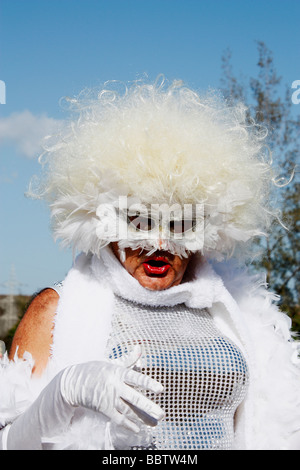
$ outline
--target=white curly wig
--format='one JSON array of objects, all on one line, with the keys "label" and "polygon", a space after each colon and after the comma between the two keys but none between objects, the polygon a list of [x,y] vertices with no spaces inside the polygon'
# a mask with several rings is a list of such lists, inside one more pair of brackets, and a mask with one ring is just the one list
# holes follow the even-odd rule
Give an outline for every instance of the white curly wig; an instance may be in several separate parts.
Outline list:
[{"label": "white curly wig", "polygon": [[[100,249],[115,239],[103,236],[99,206],[109,202],[115,209],[120,196],[134,197],[144,204],[204,204],[203,245],[197,249],[205,256],[220,259],[246,251],[250,240],[267,230],[272,217],[269,202],[273,175],[265,141],[267,132],[247,119],[247,109],[243,104],[229,106],[218,94],[211,92],[203,97],[176,80],[170,84],[162,80],[153,83],[137,82],[116,92],[115,82],[98,92],[82,93],[77,99],[68,99],[73,115],[60,133],[52,138],[40,159],[43,169],[42,176],[31,183],[30,194],[46,200],[50,205],[55,237],[61,239],[64,246],[72,246],[77,251],[99,253]],[[133,247],[149,248],[146,241],[140,240]],[[179,254],[184,254],[185,249],[179,249]]]}]

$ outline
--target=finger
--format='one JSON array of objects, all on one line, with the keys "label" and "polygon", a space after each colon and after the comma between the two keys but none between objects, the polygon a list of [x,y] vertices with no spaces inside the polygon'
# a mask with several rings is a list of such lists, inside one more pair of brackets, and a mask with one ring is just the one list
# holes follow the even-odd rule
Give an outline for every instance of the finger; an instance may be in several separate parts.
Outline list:
[{"label": "finger", "polygon": [[116,424],[124,427],[135,433],[137,433],[140,431],[140,427],[135,423],[129,419],[128,420],[127,416],[121,413],[116,410],[113,410],[109,417]]},{"label": "finger", "polygon": [[146,415],[158,421],[162,419],[164,415],[164,412],[161,407],[146,397],[140,392],[128,386],[125,386],[121,394],[121,398],[140,410]]},{"label": "finger", "polygon": [[131,370],[126,371],[126,373],[124,377],[124,382],[129,385],[133,386],[137,386],[143,388],[143,389],[152,391],[154,393],[158,394],[162,392],[163,391],[163,387],[159,382],[147,375],[130,369]]},{"label": "finger", "polygon": [[138,433],[133,433],[121,426],[119,426],[114,423],[113,422],[110,429],[111,433],[112,440],[115,446],[116,450],[127,449],[131,447],[143,447],[145,448],[150,447],[153,440],[153,436],[151,431],[148,426],[142,426]]},{"label": "finger", "polygon": [[128,404],[128,405],[131,409],[134,414],[135,418],[131,418],[135,423],[138,418],[138,423],[144,424],[144,425],[153,427],[157,425],[159,420],[157,417],[154,417],[140,409],[133,405],[129,403]]},{"label": "finger", "polygon": [[135,345],[134,347],[128,354],[124,355],[117,359],[114,359],[112,362],[117,365],[127,368],[133,367],[138,361],[141,357],[142,351],[141,345]]},{"label": "finger", "polygon": [[121,398],[116,405],[116,409],[119,413],[123,415],[128,419],[138,425],[144,424],[143,423],[143,421],[131,407],[130,405]]},{"label": "finger", "polygon": [[127,402],[125,402],[121,397],[116,404],[116,406],[115,407],[118,412],[124,415],[129,419],[133,419],[134,421],[134,413]]},{"label": "finger", "polygon": [[126,416],[126,418],[133,422],[139,426],[146,425],[153,426],[157,424],[157,420],[150,417],[137,408],[130,404],[126,402],[121,398],[116,405],[116,410],[120,412],[122,414]]}]

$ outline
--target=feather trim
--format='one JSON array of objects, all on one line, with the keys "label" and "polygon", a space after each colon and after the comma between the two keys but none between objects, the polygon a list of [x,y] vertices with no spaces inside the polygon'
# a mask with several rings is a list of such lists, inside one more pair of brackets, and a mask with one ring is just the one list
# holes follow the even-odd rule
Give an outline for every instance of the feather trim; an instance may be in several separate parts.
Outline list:
[{"label": "feather trim", "polygon": [[48,365],[42,376],[37,377],[32,375],[34,364],[31,354],[24,353],[23,358],[19,358],[16,352],[13,360],[8,360],[7,352],[0,361],[0,428],[12,422],[32,404],[46,385],[47,385],[57,372],[57,369],[54,361],[49,361]]}]

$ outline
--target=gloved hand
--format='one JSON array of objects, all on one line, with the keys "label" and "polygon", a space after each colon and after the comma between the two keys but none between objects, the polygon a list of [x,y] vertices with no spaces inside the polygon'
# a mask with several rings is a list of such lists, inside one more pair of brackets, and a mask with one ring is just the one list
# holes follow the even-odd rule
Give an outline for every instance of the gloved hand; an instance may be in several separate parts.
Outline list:
[{"label": "gloved hand", "polygon": [[61,382],[61,387],[62,395],[67,403],[73,406],[82,406],[102,413],[116,424],[124,426],[135,432],[139,432],[139,423],[147,422],[148,425],[151,419],[155,421],[160,420],[164,414],[160,407],[147,398],[140,392],[133,387],[136,387],[156,393],[160,393],[163,389],[161,385],[149,376],[140,373],[132,369],[141,355],[139,346],[124,360],[108,362],[92,362],[80,365],[76,365],[69,368],[64,372]]},{"label": "gloved hand", "polygon": [[125,427],[138,434],[141,424],[148,419],[160,420],[163,416],[163,412],[160,407],[132,387],[137,387],[157,393],[162,392],[162,386],[151,378],[131,369],[141,354],[134,351],[134,356],[131,355],[123,365],[107,362],[89,362],[68,367],[61,372],[48,384],[28,410],[15,420],[9,428],[1,431],[7,443],[2,446],[10,450],[42,449],[42,441],[60,434],[68,428],[76,407],[81,406],[102,413],[114,423]]}]

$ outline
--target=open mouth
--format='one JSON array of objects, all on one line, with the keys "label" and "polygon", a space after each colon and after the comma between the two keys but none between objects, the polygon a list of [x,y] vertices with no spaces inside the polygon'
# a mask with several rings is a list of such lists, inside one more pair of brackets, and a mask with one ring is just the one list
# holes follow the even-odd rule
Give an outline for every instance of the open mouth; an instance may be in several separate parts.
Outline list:
[{"label": "open mouth", "polygon": [[150,276],[165,276],[168,271],[170,267],[169,261],[166,258],[162,257],[152,257],[143,262],[143,264],[146,274]]}]

